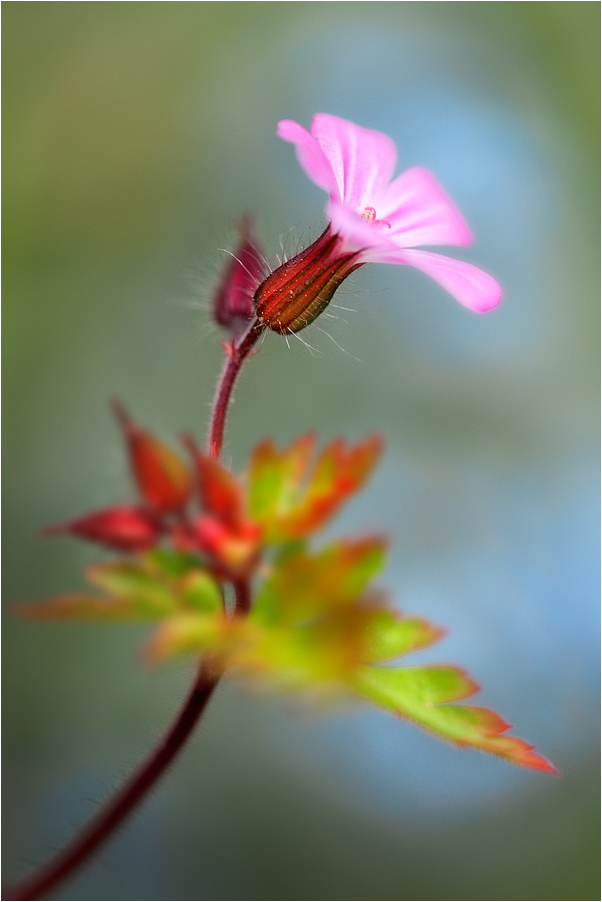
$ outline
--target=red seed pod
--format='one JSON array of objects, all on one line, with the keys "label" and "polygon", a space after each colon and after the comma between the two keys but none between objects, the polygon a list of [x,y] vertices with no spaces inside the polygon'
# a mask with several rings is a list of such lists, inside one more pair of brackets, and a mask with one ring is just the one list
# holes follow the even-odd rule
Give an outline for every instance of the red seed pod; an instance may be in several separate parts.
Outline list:
[{"label": "red seed pod", "polygon": [[117,506],[95,512],[63,524],[49,527],[42,531],[42,535],[47,536],[62,534],[68,534],[105,545],[113,549],[128,552],[139,552],[149,549],[157,543],[161,534],[161,529],[155,518],[146,511],[135,507],[125,506]]},{"label": "red seed pod", "polygon": [[342,253],[342,239],[327,227],[323,234],[310,246],[275,270],[257,289],[254,300],[257,316],[262,324],[281,334],[298,332],[313,322],[326,308],[340,284],[362,263],[358,262],[359,252]]},{"label": "red seed pod", "polygon": [[264,275],[262,263],[261,247],[255,235],[252,220],[248,217],[243,217],[238,225],[239,233],[239,241],[235,251],[229,259],[216,290],[214,304],[214,316],[219,325],[229,330],[233,336],[239,335],[246,327],[254,315],[253,296]]},{"label": "red seed pod", "polygon": [[182,511],[189,498],[192,490],[192,480],[188,469],[176,454],[167,446],[142,429],[132,421],[120,402],[114,400],[113,407],[122,428],[128,447],[132,472],[142,499],[155,512],[160,515]]}]

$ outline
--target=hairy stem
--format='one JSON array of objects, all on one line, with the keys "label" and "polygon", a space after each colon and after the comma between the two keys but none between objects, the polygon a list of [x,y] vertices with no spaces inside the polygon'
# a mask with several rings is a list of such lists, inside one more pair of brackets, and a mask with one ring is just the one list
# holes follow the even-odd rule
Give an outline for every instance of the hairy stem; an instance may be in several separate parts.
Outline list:
[{"label": "hairy stem", "polygon": [[[178,715],[156,748],[106,804],[54,858],[23,883],[5,890],[2,898],[14,900],[35,900],[52,890],[80,866],[112,835],[115,830],[133,811],[162,776],[183,747],[203,713],[222,675],[214,660],[204,659],[200,665],[197,677],[189,695]],[[226,416],[234,385],[243,363],[256,343],[264,328],[256,319],[239,341],[231,343],[225,365],[217,387],[209,433],[209,453],[215,459],[219,458],[222,447]],[[249,581],[241,578],[232,581],[235,594],[235,613],[244,614],[251,609],[251,592]]]},{"label": "hairy stem", "polygon": [[215,459],[219,458],[222,447],[227,409],[232,396],[233,386],[243,363],[265,328],[258,320],[254,321],[238,343],[233,342],[229,347],[226,362],[218,384],[214,402],[209,439],[209,455]]},{"label": "hairy stem", "polygon": [[18,900],[34,900],[45,894],[68,876],[94,852],[132,812],[149,790],[164,773],[185,743],[206,707],[222,674],[216,674],[204,661],[189,696],[175,721],[159,744],[139,768],[108,802],[57,856],[31,878],[11,891],[5,892],[2,898]]}]

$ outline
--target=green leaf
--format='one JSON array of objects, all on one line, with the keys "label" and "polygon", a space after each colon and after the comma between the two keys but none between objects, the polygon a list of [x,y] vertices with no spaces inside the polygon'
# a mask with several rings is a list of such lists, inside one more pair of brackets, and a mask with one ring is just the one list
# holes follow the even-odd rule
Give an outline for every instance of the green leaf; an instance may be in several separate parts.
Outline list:
[{"label": "green leaf", "polygon": [[379,705],[413,721],[439,736],[462,746],[473,746],[505,758],[515,764],[554,773],[556,768],[522,739],[503,735],[509,728],[508,724],[492,710],[479,707],[444,704],[450,701],[473,695],[479,688],[461,669],[450,667],[438,667],[392,668],[367,666],[358,669],[350,682],[356,692]]},{"label": "green leaf", "polygon": [[222,614],[217,615],[190,613],[183,613],[168,619],[157,629],[147,644],[145,651],[145,657],[152,663],[157,663],[178,655],[193,653],[197,654],[209,650],[223,650],[224,644],[224,631],[228,627]]},{"label": "green leaf", "polygon": [[342,439],[335,440],[323,450],[311,467],[310,460],[315,438],[310,434],[299,439],[281,453],[270,440],[263,442],[254,450],[248,474],[249,496],[249,511],[252,518],[261,525],[265,543],[278,543],[309,535],[317,530],[339,509],[343,502],[361,487],[373,469],[382,449],[382,440],[377,436],[372,436],[355,446],[347,447]]},{"label": "green leaf", "polygon": [[293,551],[282,560],[274,563],[273,571],[260,589],[251,616],[260,622],[298,622],[357,599],[371,579],[383,568],[387,546],[381,539],[374,538],[357,541],[341,540],[330,545],[318,553],[313,555],[303,550]]},{"label": "green leaf", "polygon": [[445,635],[444,631],[419,618],[405,618],[390,610],[384,608],[375,612],[367,627],[366,642],[368,653],[366,661],[375,662],[398,657],[407,653],[430,645],[436,642]]},{"label": "green leaf", "polygon": [[267,528],[281,519],[285,519],[297,502],[300,484],[308,466],[314,443],[314,434],[308,434],[295,441],[284,452],[279,452],[272,440],[266,440],[254,449],[249,470],[249,510],[251,518],[260,523]]},{"label": "green leaf", "polygon": [[204,571],[198,570],[188,572],[179,582],[180,597],[185,607],[189,607],[199,612],[206,613],[221,611],[223,607],[223,600],[219,586],[211,575]]},{"label": "green leaf", "polygon": [[167,558],[168,565],[179,563],[172,569],[184,574],[173,578],[156,571],[157,562],[153,555],[153,561],[145,557],[138,560],[110,562],[87,567],[86,574],[90,582],[107,593],[108,597],[99,597],[85,593],[70,594],[41,603],[20,606],[16,611],[26,616],[48,619],[110,619],[114,620],[151,619],[167,619],[184,612],[213,613],[222,611],[223,603],[220,588],[215,579],[195,562],[195,569],[191,569],[183,556]]},{"label": "green leaf", "polygon": [[152,616],[166,616],[178,609],[172,589],[148,570],[144,562],[128,561],[102,563],[86,568],[86,576],[92,584],[118,599],[127,600],[134,604],[138,602],[141,609],[155,612]]},{"label": "green leaf", "polygon": [[190,570],[198,570],[199,566],[199,558],[193,555],[162,547],[160,547],[147,552],[143,555],[143,559],[147,562],[149,570],[163,574],[169,578],[176,578],[182,576]]}]

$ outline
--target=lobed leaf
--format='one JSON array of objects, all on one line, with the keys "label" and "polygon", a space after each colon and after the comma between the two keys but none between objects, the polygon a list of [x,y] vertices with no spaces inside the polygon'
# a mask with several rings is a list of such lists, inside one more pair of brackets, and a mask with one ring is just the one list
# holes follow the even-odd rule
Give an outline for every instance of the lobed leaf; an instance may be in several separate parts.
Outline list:
[{"label": "lobed leaf", "polygon": [[[375,605],[372,599],[363,597],[347,604],[324,611],[321,615],[298,623],[286,622],[255,622],[255,632],[246,635],[246,642],[231,653],[231,664],[259,674],[271,687],[291,689],[311,688],[344,694],[346,686],[374,655],[373,637],[386,618],[387,626],[392,627],[396,615],[387,609]],[[428,641],[434,641],[434,631],[426,629],[424,624],[409,620],[405,623],[404,650],[409,651]],[[400,631],[396,631],[394,653],[401,653]],[[394,647],[391,642],[386,649],[388,653]]]},{"label": "lobed leaf", "polygon": [[156,630],[146,646],[145,656],[149,662],[156,663],[161,662],[178,655],[208,651],[222,650],[225,645],[224,635],[227,624],[223,614],[201,614],[200,613],[182,613],[167,620]]},{"label": "lobed leaf", "polygon": [[309,554],[302,548],[294,550],[274,565],[273,571],[260,589],[251,615],[260,622],[295,622],[314,616],[319,613],[348,603],[360,596],[367,584],[383,567],[386,549],[384,541],[378,537],[356,541],[343,540],[333,543],[316,554]]},{"label": "lobed leaf", "polygon": [[91,584],[109,594],[118,598],[139,597],[147,597],[155,600],[160,604],[164,604],[169,611],[172,601],[173,591],[154,573],[148,569],[148,565],[141,561],[119,561],[98,564],[87,567],[85,571],[86,577]]},{"label": "lobed leaf", "polygon": [[55,598],[44,602],[19,605],[14,609],[18,615],[38,619],[69,620],[107,620],[118,621],[163,619],[173,613],[173,607],[167,608],[154,597],[136,596],[120,598],[103,598],[83,593],[74,593]]},{"label": "lobed leaf", "polygon": [[366,637],[367,651],[366,662],[376,662],[398,657],[435,643],[445,635],[445,631],[420,618],[404,618],[391,609],[383,608],[374,612],[369,624]]},{"label": "lobed leaf", "polygon": [[249,491],[249,510],[251,517],[263,526],[265,542],[278,543],[304,537],[317,530],[333,515],[347,498],[361,487],[372,470],[382,449],[382,440],[377,436],[372,436],[348,450],[342,438],[336,440],[321,452],[312,470],[309,465],[315,437],[310,434],[295,441],[281,453],[270,440],[262,443],[253,451],[248,477]]},{"label": "lobed leaf", "polygon": [[391,668],[366,666],[357,670],[351,683],[356,692],[383,707],[411,720],[430,731],[461,746],[473,746],[505,758],[515,764],[554,773],[556,768],[522,739],[503,735],[510,727],[497,713],[485,708],[444,703],[472,696],[479,688],[461,669],[450,667]]},{"label": "lobed leaf", "polygon": [[135,561],[109,562],[88,567],[85,572],[88,580],[95,586],[105,592],[108,597],[100,597],[85,593],[78,593],[62,596],[45,602],[23,605],[16,608],[16,612],[25,616],[48,619],[104,619],[121,620],[144,619],[168,619],[186,612],[210,614],[223,611],[223,601],[219,585],[210,574],[196,565],[195,569],[188,567],[182,574],[175,577],[167,575],[157,569],[157,555],[153,554]]},{"label": "lobed leaf", "polygon": [[203,613],[221,612],[223,608],[223,599],[219,586],[210,574],[198,569],[187,573],[178,582],[179,595],[182,606]]},{"label": "lobed leaf", "polygon": [[252,518],[269,529],[270,523],[275,524],[286,518],[290,511],[297,503],[300,486],[308,467],[315,440],[314,435],[310,433],[296,440],[284,452],[279,452],[272,440],[268,439],[259,444],[253,451],[248,475],[249,495],[249,511]]}]

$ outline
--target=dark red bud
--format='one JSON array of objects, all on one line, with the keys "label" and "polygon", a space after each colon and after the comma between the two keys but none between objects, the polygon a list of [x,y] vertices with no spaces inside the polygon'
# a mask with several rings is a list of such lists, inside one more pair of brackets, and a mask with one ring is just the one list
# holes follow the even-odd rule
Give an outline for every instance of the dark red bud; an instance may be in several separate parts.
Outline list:
[{"label": "dark red bud", "polygon": [[239,242],[235,251],[229,259],[216,290],[214,305],[214,316],[218,324],[229,330],[232,335],[239,335],[246,327],[254,316],[253,296],[264,275],[260,245],[255,235],[252,221],[247,217],[243,217],[239,224]]},{"label": "dark red bud", "polygon": [[338,235],[332,235],[329,225],[323,234],[309,247],[276,269],[257,289],[254,300],[258,319],[264,325],[281,334],[298,332],[313,322],[326,308],[340,284],[356,269],[362,264],[357,262],[359,253],[341,253],[342,241]]},{"label": "dark red bud", "polygon": [[113,406],[117,417],[121,425],[128,447],[132,472],[142,499],[154,511],[159,514],[164,514],[181,511],[189,499],[192,489],[192,479],[187,467],[171,449],[142,429],[130,419],[124,408],[118,401],[114,401]]},{"label": "dark red bud", "polygon": [[134,507],[121,506],[102,510],[68,522],[46,528],[41,535],[48,536],[59,534],[68,534],[105,545],[113,549],[129,552],[139,552],[149,549],[157,543],[161,533],[160,525],[148,512]]}]

